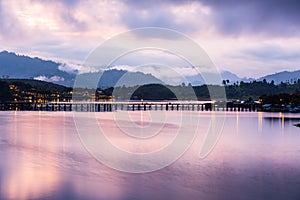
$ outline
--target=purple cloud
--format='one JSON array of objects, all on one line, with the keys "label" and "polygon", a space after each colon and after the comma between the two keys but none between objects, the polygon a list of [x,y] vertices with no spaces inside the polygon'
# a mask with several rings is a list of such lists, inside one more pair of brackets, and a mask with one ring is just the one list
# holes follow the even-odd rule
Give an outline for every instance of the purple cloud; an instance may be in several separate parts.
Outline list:
[{"label": "purple cloud", "polygon": [[199,4],[207,6],[211,9],[210,17],[206,19],[217,31],[220,35],[230,35],[234,36],[252,34],[258,34],[273,37],[286,37],[299,35],[300,25],[300,2],[297,0],[254,0],[250,1],[246,0],[225,0],[227,1],[219,0],[178,1],[167,0],[161,1],[156,0],[152,1],[139,1],[127,0],[126,3],[128,9],[122,15],[124,22],[129,28],[133,28],[145,26],[153,26],[176,29],[183,32],[188,31],[192,32],[202,28],[200,23],[196,23],[196,21],[200,22],[202,20],[199,16],[195,15],[183,22],[176,22],[177,17],[168,9],[172,6],[179,6],[191,4]]},{"label": "purple cloud", "polygon": [[134,28],[147,27],[156,27],[173,29],[179,31],[186,33],[192,33],[202,28],[200,21],[196,19],[200,17],[201,13],[193,13],[189,16],[185,16],[183,19],[179,19],[179,14],[172,12],[171,6],[179,6],[188,5],[190,1],[166,1],[168,0],[160,1],[156,0],[152,1],[137,1],[127,0],[122,12],[120,14],[122,22],[130,29]]},{"label": "purple cloud", "polygon": [[62,3],[69,7],[75,6],[82,0],[31,0],[32,2],[47,3],[53,3],[51,4],[56,3]]},{"label": "purple cloud", "polygon": [[249,57],[253,60],[268,61],[284,60],[285,61],[296,61],[300,59],[300,51],[298,50],[286,48],[282,48],[281,46],[272,44],[267,44],[269,45],[260,45],[256,47],[252,48],[248,48],[243,50],[241,50],[241,52],[244,56]]},{"label": "purple cloud", "polygon": [[3,1],[0,0],[0,38],[2,38],[6,40],[9,40],[15,38],[17,39],[20,38],[25,34],[23,28],[22,23],[14,16],[9,13],[4,6],[4,5]]},{"label": "purple cloud", "polygon": [[296,0],[255,0],[251,1],[243,0],[238,1],[232,0],[225,1],[219,0],[212,1],[206,0],[200,1],[205,5],[209,6],[212,10],[212,22],[221,34],[229,35],[252,34],[259,34],[266,35],[271,37],[275,36],[275,37],[299,35],[300,25],[300,2]]}]

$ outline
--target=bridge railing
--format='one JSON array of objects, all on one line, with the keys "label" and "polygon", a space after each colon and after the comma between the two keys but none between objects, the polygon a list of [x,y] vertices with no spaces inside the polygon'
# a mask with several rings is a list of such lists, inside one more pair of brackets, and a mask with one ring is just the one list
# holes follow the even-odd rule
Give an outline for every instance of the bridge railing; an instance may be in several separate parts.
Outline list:
[{"label": "bridge railing", "polygon": [[5,111],[3,110],[32,111],[66,111],[89,112],[110,112],[119,110],[136,111],[158,110],[171,111],[231,111],[257,111],[261,106],[253,103],[234,103],[230,102],[226,103],[210,102],[179,102],[173,101],[175,102],[60,102],[38,103],[18,102],[0,103],[0,110]]}]

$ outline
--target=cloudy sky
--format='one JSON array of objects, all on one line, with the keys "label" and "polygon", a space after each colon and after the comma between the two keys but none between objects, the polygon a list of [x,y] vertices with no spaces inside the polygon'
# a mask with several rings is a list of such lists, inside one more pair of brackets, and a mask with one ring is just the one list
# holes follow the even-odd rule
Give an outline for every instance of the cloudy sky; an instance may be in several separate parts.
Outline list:
[{"label": "cloudy sky", "polygon": [[[125,31],[143,27],[159,27],[171,29],[181,32],[196,41],[207,53],[220,70],[228,70],[242,77],[259,77],[266,74],[286,70],[300,70],[300,2],[296,0],[251,0],[213,0],[184,1],[176,0],[170,1],[166,0],[142,1],[128,0],[121,1],[64,0],[0,0],[0,50],[12,51],[22,54],[56,60],[81,64],[89,54],[93,50],[105,40]],[[128,63],[120,63],[120,65],[131,65],[127,58]]]}]

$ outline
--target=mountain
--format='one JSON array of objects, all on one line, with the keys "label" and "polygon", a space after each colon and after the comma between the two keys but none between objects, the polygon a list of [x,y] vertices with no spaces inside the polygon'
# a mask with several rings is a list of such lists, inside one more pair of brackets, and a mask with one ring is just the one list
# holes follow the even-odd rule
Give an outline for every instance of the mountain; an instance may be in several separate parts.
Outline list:
[{"label": "mountain", "polygon": [[[101,78],[97,86],[102,88],[116,86],[120,86],[124,85],[129,86],[149,84],[160,84],[162,81],[150,74],[145,74],[141,72],[131,72],[124,70],[119,70],[113,69],[91,73],[79,74],[77,70],[73,70],[73,68],[65,64],[59,63],[49,60],[43,60],[37,57],[33,58],[28,56],[18,55],[14,53],[6,51],[2,51],[0,54],[0,78],[12,78],[33,79],[45,81],[67,86],[73,86],[73,85],[77,75],[80,80],[80,86],[85,87],[96,87],[93,83],[101,77]],[[267,75],[256,80],[261,81],[265,79],[268,83],[274,80],[275,84],[279,84],[281,82],[292,82],[300,80],[300,70],[291,72],[285,71],[273,74]],[[233,84],[240,81],[249,82],[255,80],[251,78],[241,78],[229,71],[223,71],[221,74],[221,80],[229,80],[229,84]],[[188,82],[195,86],[205,84],[205,82],[199,74],[185,77]],[[208,73],[207,77],[213,75]],[[216,84],[223,84],[221,83],[213,83]]]},{"label": "mountain", "polygon": [[95,84],[93,84],[98,82],[98,83],[97,87],[101,88],[105,88],[117,86],[132,86],[150,84],[162,84],[162,81],[150,74],[145,74],[141,72],[129,72],[125,70],[121,70],[111,69],[112,70],[107,70],[103,72],[98,72],[79,74],[77,78],[77,81],[76,86],[83,87],[91,88],[95,88]]},{"label": "mountain", "polygon": [[300,70],[296,70],[298,71],[291,71],[293,72],[285,71],[280,72],[273,74],[267,75],[260,78],[257,80],[261,81],[265,79],[267,82],[271,82],[273,80],[275,84],[280,84],[280,82],[284,82],[293,83],[299,79],[300,79]]},{"label": "mountain", "polygon": [[231,72],[227,71],[223,71],[222,73],[221,71],[221,76],[223,80],[229,80],[231,82],[235,82],[240,81],[243,79],[239,77],[235,74]]},{"label": "mountain", "polygon": [[90,73],[80,74],[75,70],[66,70],[66,64],[57,63],[57,62],[43,60],[37,57],[33,58],[26,56],[20,55],[10,52],[6,51],[2,51],[0,54],[0,78],[9,78],[28,79],[32,79],[50,82],[70,87],[74,85],[74,82],[77,75],[80,81],[80,87],[95,87],[92,83],[96,82],[101,76],[101,78],[97,86],[103,88],[115,86],[121,86],[123,85],[130,86],[147,84],[156,83],[163,83],[158,79],[150,74],[145,74],[141,72],[130,72],[123,70],[117,70],[113,69],[109,70]]},{"label": "mountain", "polygon": [[229,83],[232,83],[230,84],[242,81],[246,82],[250,82],[255,80],[254,78],[250,78],[244,77],[243,78],[239,77],[235,74],[231,72],[227,71],[223,71],[222,73],[221,71],[221,76],[223,80],[229,80]]},{"label": "mountain", "polygon": [[75,74],[65,72],[60,70],[59,67],[62,64],[51,61],[46,61],[36,57],[35,58],[27,57],[29,56],[17,55],[17,54],[5,51],[1,51],[0,54],[0,77],[21,78],[34,79],[43,80],[69,86],[73,83],[75,78]]},{"label": "mountain", "polygon": [[[221,83],[218,84],[222,84],[222,80],[229,80],[229,84],[231,84],[242,81],[247,82],[249,82],[254,80],[256,79],[250,78],[245,78],[247,77],[241,78],[239,77],[235,74],[231,72],[227,71],[222,71],[220,75],[221,77]],[[193,86],[202,85],[206,83],[203,78],[199,75],[196,75],[192,76],[188,76],[187,79]],[[207,72],[206,77],[213,77],[212,74],[208,73]],[[206,84],[211,84],[209,83],[208,83]]]}]

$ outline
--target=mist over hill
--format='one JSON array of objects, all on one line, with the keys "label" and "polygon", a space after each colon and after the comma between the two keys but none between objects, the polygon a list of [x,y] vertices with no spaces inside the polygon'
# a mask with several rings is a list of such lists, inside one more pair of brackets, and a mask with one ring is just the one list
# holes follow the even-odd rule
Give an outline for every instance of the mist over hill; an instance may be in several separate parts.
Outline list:
[{"label": "mist over hill", "polygon": [[[0,78],[11,78],[32,79],[45,81],[70,87],[73,87],[76,77],[80,80],[77,85],[81,87],[96,87],[104,88],[124,85],[129,86],[149,84],[159,84],[163,83],[159,78],[154,76],[151,74],[146,74],[142,72],[136,72],[119,69],[109,69],[104,71],[81,73],[83,74],[78,74],[78,70],[69,66],[65,63],[60,63],[49,60],[45,60],[35,57],[34,58],[22,55],[18,55],[15,53],[6,51],[2,51],[0,54]],[[293,83],[299,79],[300,79],[300,70],[291,72],[285,71],[264,76],[258,79],[250,78],[242,78],[231,72],[227,71],[222,71],[220,75],[221,80],[228,80],[227,84],[231,85],[242,81],[244,82],[248,82],[256,80],[260,81],[264,79],[268,82],[274,81],[275,85],[282,82],[287,83]],[[187,82],[194,86],[206,84],[201,75],[191,75],[185,77]],[[220,81],[219,85],[223,84]]]},{"label": "mist over hill", "polygon": [[80,84],[76,86],[85,87],[95,87],[95,81],[99,81],[97,86],[101,88],[117,86],[122,85],[131,86],[143,84],[156,83],[161,83],[163,82],[150,74],[145,74],[141,72],[130,72],[123,70],[118,70],[114,69],[110,70],[78,74],[78,71],[74,70],[65,70],[65,64],[58,63],[56,62],[43,60],[39,58],[33,58],[5,51],[0,52],[0,78],[11,78],[32,79],[45,81],[54,83],[70,87],[73,86],[77,75],[80,80]]},{"label": "mist over hill", "polygon": [[69,73],[59,70],[60,63],[58,63],[48,60],[43,60],[37,57],[33,58],[27,56],[19,55],[11,52],[3,51],[0,54],[0,77],[21,78],[42,80],[55,83],[64,85],[69,86],[74,82],[75,74]]}]

